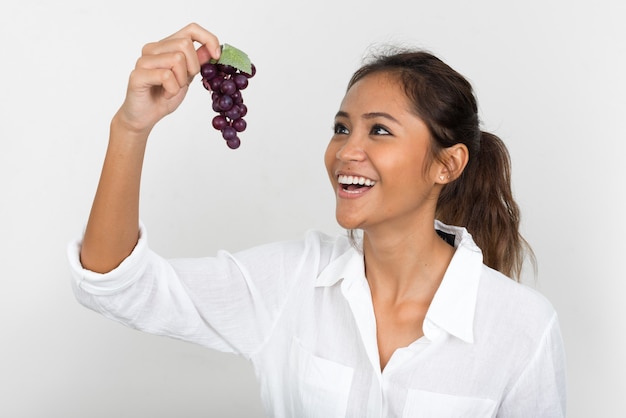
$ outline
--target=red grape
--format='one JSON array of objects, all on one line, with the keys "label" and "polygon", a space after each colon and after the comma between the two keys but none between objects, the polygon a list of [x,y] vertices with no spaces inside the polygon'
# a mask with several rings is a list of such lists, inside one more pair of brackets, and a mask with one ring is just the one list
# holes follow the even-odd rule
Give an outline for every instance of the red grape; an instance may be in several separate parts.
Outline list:
[{"label": "red grape", "polygon": [[210,80],[216,76],[218,72],[217,67],[213,64],[209,62],[204,64],[201,67],[201,75],[203,79]]},{"label": "red grape", "polygon": [[240,140],[237,136],[233,138],[226,141],[228,147],[232,149],[237,149],[240,145]]},{"label": "red grape", "polygon": [[232,127],[238,132],[242,132],[246,129],[247,125],[246,121],[244,119],[240,118],[236,119],[232,122]]},{"label": "red grape", "polygon": [[231,97],[227,95],[223,95],[223,96],[219,98],[218,103],[219,108],[223,111],[227,111],[227,110],[231,109],[234,103]]},{"label": "red grape", "polygon": [[237,131],[231,126],[227,125],[221,130],[223,138],[226,140],[234,139],[237,135]]},{"label": "red grape", "polygon": [[241,74],[236,74],[233,78],[233,80],[236,86],[239,90],[241,90],[245,89],[248,85],[248,79],[245,75]]},{"label": "red grape", "polygon": [[228,122],[225,116],[220,114],[220,115],[215,116],[212,121],[212,125],[214,129],[222,131],[221,130],[228,125]]}]

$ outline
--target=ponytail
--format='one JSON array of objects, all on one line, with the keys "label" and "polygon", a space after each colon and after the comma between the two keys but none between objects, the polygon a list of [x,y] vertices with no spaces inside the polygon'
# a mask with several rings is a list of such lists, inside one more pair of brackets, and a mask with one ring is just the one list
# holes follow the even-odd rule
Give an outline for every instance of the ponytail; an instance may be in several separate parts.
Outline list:
[{"label": "ponytail", "polygon": [[482,131],[480,135],[480,145],[460,177],[444,187],[439,197],[436,212],[436,218],[447,224],[464,226],[482,251],[485,264],[519,281],[525,257],[529,255],[534,266],[535,260],[531,248],[519,232],[520,216],[519,208],[513,198],[511,187],[511,171],[510,156],[505,145],[498,136]]}]

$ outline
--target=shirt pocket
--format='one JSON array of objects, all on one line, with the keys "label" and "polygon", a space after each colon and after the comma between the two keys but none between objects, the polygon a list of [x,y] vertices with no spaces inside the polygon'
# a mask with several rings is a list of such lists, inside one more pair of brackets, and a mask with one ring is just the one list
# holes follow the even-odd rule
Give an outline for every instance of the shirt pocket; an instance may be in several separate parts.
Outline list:
[{"label": "shirt pocket", "polygon": [[495,416],[496,404],[495,400],[451,395],[420,390],[409,390],[402,416],[404,418],[412,417],[443,418],[465,418],[469,417],[476,418],[491,417]]},{"label": "shirt pocket", "polygon": [[290,391],[291,390],[295,416],[300,417],[317,417],[324,418],[345,417],[354,370],[349,367],[330,360],[319,357],[306,350],[297,339],[294,338],[290,355],[291,370],[290,374],[292,379]]}]

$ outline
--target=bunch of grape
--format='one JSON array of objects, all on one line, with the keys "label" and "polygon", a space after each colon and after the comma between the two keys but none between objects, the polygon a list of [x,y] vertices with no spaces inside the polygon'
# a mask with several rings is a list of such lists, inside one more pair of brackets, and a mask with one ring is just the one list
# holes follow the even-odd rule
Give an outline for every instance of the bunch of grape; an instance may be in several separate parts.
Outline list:
[{"label": "bunch of grape", "polygon": [[248,80],[256,74],[256,67],[252,63],[250,73],[245,73],[233,66],[217,63],[208,62],[201,66],[202,85],[212,93],[212,108],[217,114],[212,121],[213,128],[220,131],[229,148],[234,149],[240,147],[240,139],[238,134],[246,129],[247,125],[244,117],[247,113],[247,108],[244,103],[241,91],[248,87]]}]

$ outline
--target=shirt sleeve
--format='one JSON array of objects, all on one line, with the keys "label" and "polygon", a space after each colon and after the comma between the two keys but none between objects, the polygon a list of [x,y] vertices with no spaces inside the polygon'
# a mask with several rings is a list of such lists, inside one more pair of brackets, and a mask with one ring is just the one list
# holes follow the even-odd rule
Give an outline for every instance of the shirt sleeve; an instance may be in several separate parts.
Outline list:
[{"label": "shirt sleeve", "polygon": [[138,242],[132,253],[113,271],[101,274],[84,269],[79,261],[80,241],[73,242],[67,247],[74,294],[80,303],[108,318],[142,331],[184,340],[222,351],[235,353],[249,358],[267,340],[295,284],[315,276],[318,269],[314,267],[319,261],[319,240],[310,232],[304,240],[269,244],[233,254],[221,250],[215,257],[166,260],[149,249],[145,228],[142,224]]},{"label": "shirt sleeve", "polygon": [[538,348],[512,388],[502,402],[497,416],[503,418],[515,417],[524,418],[558,418],[566,416],[566,390],[565,357],[563,343],[557,316],[554,314],[541,340]]}]

